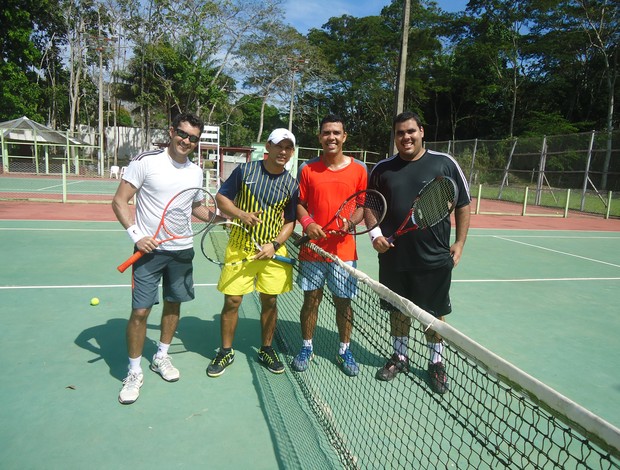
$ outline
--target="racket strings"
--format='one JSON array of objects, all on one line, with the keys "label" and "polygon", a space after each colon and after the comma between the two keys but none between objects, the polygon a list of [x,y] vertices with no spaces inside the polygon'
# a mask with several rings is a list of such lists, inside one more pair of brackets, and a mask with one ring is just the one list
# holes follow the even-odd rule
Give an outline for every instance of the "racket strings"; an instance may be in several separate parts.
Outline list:
[{"label": "racket strings", "polygon": [[202,231],[212,222],[216,215],[217,207],[214,197],[209,192],[204,189],[192,188],[179,193],[168,205],[164,214],[164,221],[163,226],[166,232],[172,236],[181,237],[189,237]]},{"label": "racket strings", "polygon": [[193,233],[192,230],[191,216],[192,208],[192,198],[179,197],[168,206],[164,218],[164,228],[171,236],[189,236]]},{"label": "racket strings", "polygon": [[447,179],[442,179],[436,181],[423,192],[415,203],[412,219],[413,223],[421,227],[429,227],[435,225],[446,217],[451,211],[456,195],[455,187],[451,181]]},{"label": "racket strings", "polygon": [[336,225],[338,230],[345,231],[351,231],[355,224],[356,216],[356,212],[359,208],[357,198],[352,198],[345,203],[340,209],[338,213],[338,217],[336,219]]},{"label": "racket strings", "polygon": [[193,209],[191,221],[191,229],[193,234],[198,233],[206,228],[206,225],[210,224],[215,219],[217,212],[217,208],[215,200],[213,196],[205,191],[205,198],[201,201],[201,205]]},{"label": "racket strings", "polygon": [[383,219],[386,209],[385,199],[378,193],[373,193],[365,194],[364,202],[361,213],[362,219],[357,224],[361,223],[363,221],[368,230],[378,226]]},{"label": "racket strings", "polygon": [[358,194],[352,198],[341,208],[338,219],[340,225],[339,229],[347,228],[349,232],[353,232],[358,225],[363,224],[367,227],[374,228],[382,221],[385,210],[385,200],[379,193],[372,191],[366,191]]}]

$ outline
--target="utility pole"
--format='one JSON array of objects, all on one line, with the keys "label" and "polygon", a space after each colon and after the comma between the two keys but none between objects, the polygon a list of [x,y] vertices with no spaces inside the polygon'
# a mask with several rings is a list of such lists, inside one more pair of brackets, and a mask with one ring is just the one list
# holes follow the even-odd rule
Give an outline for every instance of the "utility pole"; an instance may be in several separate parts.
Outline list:
[{"label": "utility pole", "polygon": [[99,107],[98,113],[99,133],[99,154],[100,156],[99,161],[100,165],[99,171],[99,175],[103,177],[105,171],[105,167],[104,142],[104,128],[103,115],[104,117],[103,106],[104,101],[103,98],[103,52],[102,47],[98,47],[99,61],[99,101],[98,105]]},{"label": "utility pole", "polygon": [[103,86],[104,82],[103,77],[103,56],[104,52],[108,52],[113,46],[113,42],[118,39],[115,37],[105,37],[102,32],[100,15],[98,13],[98,35],[95,37],[91,37],[91,42],[98,55],[99,76],[98,85],[99,90],[98,111],[99,154],[98,171],[99,176],[103,176],[105,172],[105,149],[104,144],[105,138],[104,134],[105,130],[104,125],[104,91]]},{"label": "utility pole", "polygon": [[[400,53],[399,56],[399,63],[398,76],[395,89],[394,110],[394,117],[404,111],[404,98],[406,77],[407,61],[408,48],[409,30],[410,18],[411,0],[405,0],[403,10],[402,36]],[[392,126],[391,135],[390,154],[395,154],[396,150],[394,142],[394,131]]]},{"label": "utility pole", "polygon": [[292,78],[291,81],[291,95],[289,111],[289,119],[288,130],[292,132],[293,115],[295,92],[295,76],[296,72],[300,70],[303,66],[309,63],[309,59],[305,59],[301,57],[287,57],[287,61],[289,61]]}]

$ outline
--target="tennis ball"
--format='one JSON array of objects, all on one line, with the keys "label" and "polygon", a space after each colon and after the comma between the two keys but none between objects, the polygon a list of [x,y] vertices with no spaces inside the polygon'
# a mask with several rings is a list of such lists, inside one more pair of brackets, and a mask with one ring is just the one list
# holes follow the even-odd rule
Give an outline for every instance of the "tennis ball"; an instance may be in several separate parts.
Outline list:
[{"label": "tennis ball", "polygon": [[90,302],[91,305],[93,306],[97,306],[100,302],[98,298],[97,297],[93,297]]}]

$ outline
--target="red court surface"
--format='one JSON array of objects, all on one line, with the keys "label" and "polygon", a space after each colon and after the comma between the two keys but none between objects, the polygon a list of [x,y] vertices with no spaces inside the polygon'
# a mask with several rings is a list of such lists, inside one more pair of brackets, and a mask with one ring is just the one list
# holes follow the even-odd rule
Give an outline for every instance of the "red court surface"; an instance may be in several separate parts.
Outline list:
[{"label": "red court surface", "polygon": [[[601,216],[596,216],[575,212],[570,212],[567,218],[557,217],[557,211],[549,211],[551,215],[545,216],[543,210],[536,208],[537,216],[471,214],[471,228],[516,229],[547,230],[614,231],[620,231],[620,218],[605,219]],[[9,220],[64,220],[87,221],[112,221],[116,220],[110,204],[44,203],[17,201],[0,201],[0,219]],[[507,213],[518,213],[519,205],[495,201],[484,201],[485,210],[489,211],[492,205],[494,210],[500,209]],[[472,211],[475,207],[475,203],[471,203]]]}]

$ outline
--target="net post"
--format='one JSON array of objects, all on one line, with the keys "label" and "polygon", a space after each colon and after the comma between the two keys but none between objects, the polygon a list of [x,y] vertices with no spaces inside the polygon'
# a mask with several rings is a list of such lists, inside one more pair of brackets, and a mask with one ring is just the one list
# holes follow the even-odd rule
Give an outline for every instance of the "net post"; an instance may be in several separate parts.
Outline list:
[{"label": "net post", "polygon": [[62,203],[66,203],[67,201],[67,192],[66,171],[66,164],[63,163],[62,166]]},{"label": "net post", "polygon": [[571,189],[569,188],[568,187],[567,191],[565,208],[564,209],[564,218],[567,218],[568,216],[569,206],[571,193]]},{"label": "net post", "polygon": [[475,214],[478,215],[480,212],[481,197],[482,189],[482,184],[479,184],[478,188],[478,192],[476,206]]},{"label": "net post", "polygon": [[522,216],[525,216],[526,214],[527,203],[529,190],[529,187],[525,186],[523,205],[522,212]]}]

